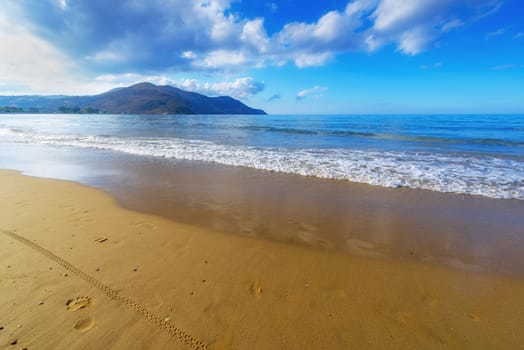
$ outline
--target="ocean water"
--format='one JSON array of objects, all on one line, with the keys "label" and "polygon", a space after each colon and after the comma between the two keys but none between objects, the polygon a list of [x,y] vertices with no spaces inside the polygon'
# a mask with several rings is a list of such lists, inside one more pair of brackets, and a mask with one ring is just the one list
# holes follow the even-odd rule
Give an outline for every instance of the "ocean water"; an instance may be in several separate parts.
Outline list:
[{"label": "ocean water", "polygon": [[494,198],[524,200],[524,115],[273,115],[251,116],[225,115],[207,116],[163,115],[29,115],[0,115],[0,144],[37,144],[43,147],[77,148],[118,152],[144,157],[156,157],[174,160],[193,160],[279,172],[364,183],[387,187],[406,187],[484,196]]}]

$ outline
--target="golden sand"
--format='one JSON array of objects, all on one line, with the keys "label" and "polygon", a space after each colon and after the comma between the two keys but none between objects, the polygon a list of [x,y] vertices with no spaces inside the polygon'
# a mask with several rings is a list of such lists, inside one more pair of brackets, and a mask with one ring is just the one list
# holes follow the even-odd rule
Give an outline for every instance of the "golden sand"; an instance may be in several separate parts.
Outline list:
[{"label": "golden sand", "polygon": [[0,179],[0,348],[15,349],[211,349],[518,349],[524,344],[524,281],[496,275],[463,271],[418,263],[360,257],[223,234],[120,208],[111,197],[100,191],[69,182],[27,177],[13,172],[1,171]]}]

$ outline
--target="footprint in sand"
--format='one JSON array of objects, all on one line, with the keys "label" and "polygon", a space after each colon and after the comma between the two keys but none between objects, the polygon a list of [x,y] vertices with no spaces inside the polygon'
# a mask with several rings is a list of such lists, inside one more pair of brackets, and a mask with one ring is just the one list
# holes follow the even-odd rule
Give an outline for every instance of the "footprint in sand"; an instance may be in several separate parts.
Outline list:
[{"label": "footprint in sand", "polygon": [[260,297],[262,293],[262,288],[258,282],[256,281],[250,284],[249,289],[250,294],[256,297]]},{"label": "footprint in sand", "polygon": [[89,330],[93,327],[95,323],[93,317],[89,317],[78,320],[74,325],[74,329],[75,329],[80,332],[85,332]]},{"label": "footprint in sand", "polygon": [[75,311],[80,309],[85,308],[90,306],[92,302],[91,298],[86,296],[82,296],[74,299],[71,299],[67,301],[66,306],[68,311]]},{"label": "footprint in sand", "polygon": [[481,320],[479,316],[477,314],[469,313],[468,316],[472,321],[476,322],[480,322]]},{"label": "footprint in sand", "polygon": [[135,226],[140,227],[144,227],[148,229],[154,230],[158,227],[156,225],[150,222],[137,222],[136,221]]},{"label": "footprint in sand", "polygon": [[300,229],[301,229],[305,231],[317,231],[318,229],[317,227],[313,225],[309,225],[304,223],[300,223]]}]

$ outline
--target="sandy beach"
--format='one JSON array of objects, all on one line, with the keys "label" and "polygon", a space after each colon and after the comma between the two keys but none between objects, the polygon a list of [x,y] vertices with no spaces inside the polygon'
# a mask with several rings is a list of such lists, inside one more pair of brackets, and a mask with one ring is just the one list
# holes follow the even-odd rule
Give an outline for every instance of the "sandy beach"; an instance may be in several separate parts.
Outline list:
[{"label": "sandy beach", "polygon": [[384,0],[292,1],[192,0],[118,0],[109,2],[88,0],[0,1],[0,350],[455,350],[524,350],[524,50],[523,1],[483,0],[461,1]]},{"label": "sandy beach", "polygon": [[524,281],[505,276],[389,259],[374,259],[225,234],[123,209],[107,193],[70,182],[27,177],[12,171],[1,171],[0,176],[0,310],[0,344],[6,349],[170,349],[174,348],[247,349],[365,349],[443,349],[501,349],[518,348],[524,341],[520,327],[524,322]]}]

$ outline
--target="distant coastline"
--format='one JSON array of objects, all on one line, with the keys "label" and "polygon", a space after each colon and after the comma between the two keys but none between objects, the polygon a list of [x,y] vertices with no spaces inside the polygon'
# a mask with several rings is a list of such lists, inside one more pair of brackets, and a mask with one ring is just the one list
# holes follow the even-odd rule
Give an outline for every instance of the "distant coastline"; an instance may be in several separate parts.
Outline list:
[{"label": "distant coastline", "polygon": [[209,97],[198,93],[187,91],[170,86],[159,86],[149,83],[140,83],[128,87],[115,89],[98,95],[88,96],[0,96],[0,113],[6,114],[21,113],[46,113],[69,114],[266,114],[264,110],[252,108],[229,96]]},{"label": "distant coastline", "polygon": [[[21,108],[14,106],[0,106],[0,114],[40,114],[38,113],[46,114],[50,112],[41,111],[39,108],[32,107],[26,108],[28,109]],[[60,106],[57,111],[53,112],[55,114],[100,114],[100,111],[97,109],[89,107],[70,107]]]}]

